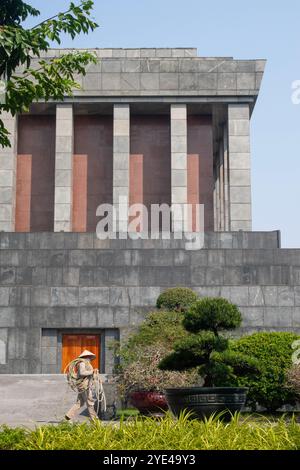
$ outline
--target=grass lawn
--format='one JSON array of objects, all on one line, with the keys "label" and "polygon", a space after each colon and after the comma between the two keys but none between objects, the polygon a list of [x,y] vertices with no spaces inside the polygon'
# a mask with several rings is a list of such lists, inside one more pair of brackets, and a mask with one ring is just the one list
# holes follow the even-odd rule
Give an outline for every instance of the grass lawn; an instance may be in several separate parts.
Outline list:
[{"label": "grass lawn", "polygon": [[77,425],[65,423],[55,426],[46,426],[37,428],[33,431],[22,429],[10,429],[6,427],[0,428],[0,450],[18,449],[29,450],[160,450],[300,450],[300,426],[293,417],[283,416],[279,419],[253,415],[245,416],[236,415],[229,423],[213,418],[205,422],[190,420],[184,416],[177,420],[168,413],[163,419],[132,417],[128,420],[123,416],[119,423],[103,424],[101,422],[92,424],[87,423]]},{"label": "grass lawn", "polygon": [[116,415],[117,419],[125,419],[133,417],[135,417],[139,416],[139,412],[137,409],[131,408],[133,409],[129,408],[127,409],[123,409],[117,410],[117,414]]}]

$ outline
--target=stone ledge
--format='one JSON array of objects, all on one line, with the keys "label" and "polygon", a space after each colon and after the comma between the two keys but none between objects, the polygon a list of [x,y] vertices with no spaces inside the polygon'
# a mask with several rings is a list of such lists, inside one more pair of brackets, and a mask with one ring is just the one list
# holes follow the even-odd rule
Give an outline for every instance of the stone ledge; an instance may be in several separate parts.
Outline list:
[{"label": "stone ledge", "polygon": [[[159,249],[163,250],[168,249],[185,249],[186,239],[180,240],[174,238],[174,234],[171,234],[171,240],[165,239],[161,233],[158,240],[124,240],[120,239],[112,240],[99,240],[94,233],[47,232],[29,233],[0,232],[0,253],[4,250],[59,250],[96,249],[100,250],[115,249],[121,250],[126,249]],[[205,233],[204,238],[204,249],[275,249],[280,248],[280,231],[266,232],[241,232],[215,232]]]}]

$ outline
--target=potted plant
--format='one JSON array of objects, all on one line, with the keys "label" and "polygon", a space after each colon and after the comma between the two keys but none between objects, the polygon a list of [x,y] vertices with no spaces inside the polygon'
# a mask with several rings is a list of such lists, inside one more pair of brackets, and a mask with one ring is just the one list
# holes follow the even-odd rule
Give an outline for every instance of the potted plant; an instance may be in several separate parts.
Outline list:
[{"label": "potted plant", "polygon": [[120,370],[117,380],[119,391],[124,400],[128,401],[144,415],[159,415],[168,410],[168,406],[164,391],[165,388],[177,386],[182,386],[188,383],[192,384],[196,377],[195,373],[163,371],[158,368],[158,365],[169,350],[161,344],[149,345],[140,348],[138,357]]},{"label": "potted plant", "polygon": [[259,368],[256,360],[244,354],[229,350],[229,341],[225,336],[220,334],[221,331],[232,330],[240,326],[242,321],[241,313],[236,306],[221,298],[204,298],[194,303],[183,315],[183,326],[189,334],[175,343],[173,352],[164,357],[159,365],[160,370],[184,371],[196,367],[203,382],[203,387],[184,387],[166,388],[166,397],[170,408],[177,417],[184,409],[202,419],[214,413],[240,411],[246,400],[247,388],[238,387],[238,376],[258,372]]}]

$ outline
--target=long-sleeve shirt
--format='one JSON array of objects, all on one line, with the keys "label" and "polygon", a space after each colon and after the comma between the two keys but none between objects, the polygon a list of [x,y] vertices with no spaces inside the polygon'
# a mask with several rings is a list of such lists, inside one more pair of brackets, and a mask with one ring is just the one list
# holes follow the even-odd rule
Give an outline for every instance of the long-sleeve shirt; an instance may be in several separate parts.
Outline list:
[{"label": "long-sleeve shirt", "polygon": [[78,377],[82,379],[83,379],[80,385],[78,385],[78,391],[80,392],[84,390],[87,390],[92,388],[92,383],[93,373],[94,371],[92,366],[89,361],[85,360],[83,360],[79,362],[78,367]]},{"label": "long-sleeve shirt", "polygon": [[79,363],[79,376],[82,377],[88,377],[93,375],[93,369],[92,365],[88,362],[87,361],[83,361]]}]

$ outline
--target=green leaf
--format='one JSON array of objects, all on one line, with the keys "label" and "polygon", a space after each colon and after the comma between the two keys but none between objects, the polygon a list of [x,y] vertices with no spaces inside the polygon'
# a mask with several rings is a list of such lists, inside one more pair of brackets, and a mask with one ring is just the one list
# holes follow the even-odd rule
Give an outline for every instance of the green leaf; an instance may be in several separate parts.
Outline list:
[{"label": "green leaf", "polygon": [[[53,41],[60,45],[62,32],[73,38],[82,33],[87,34],[92,31],[98,26],[90,17],[93,6],[93,1],[82,1],[78,6],[71,2],[67,12],[59,12],[55,17],[48,19],[29,29],[23,28],[21,24],[29,15],[38,16],[40,12],[20,0],[1,0],[0,37],[0,76],[5,76],[7,80],[7,91],[5,104],[1,106],[3,110],[7,111],[14,115],[28,110],[32,102],[40,100],[62,100],[66,96],[72,96],[73,90],[80,87],[74,78],[75,74],[85,74],[86,66],[90,63],[95,63],[97,59],[94,54],[87,52],[80,52],[73,54],[66,54],[55,59],[43,60],[38,61],[38,69],[31,68],[32,58],[40,58],[41,52],[49,50],[49,41]],[[9,140],[3,129],[3,122],[0,134],[0,145],[9,146]]]}]

